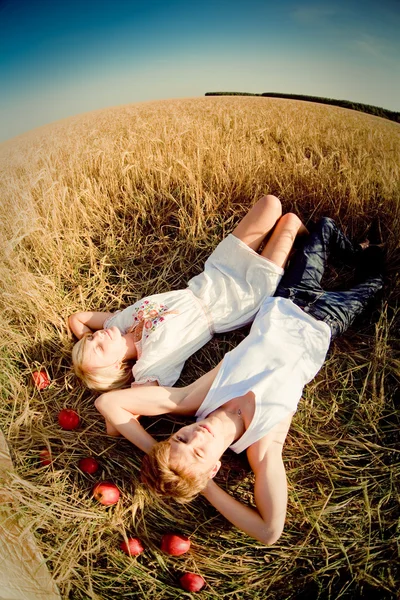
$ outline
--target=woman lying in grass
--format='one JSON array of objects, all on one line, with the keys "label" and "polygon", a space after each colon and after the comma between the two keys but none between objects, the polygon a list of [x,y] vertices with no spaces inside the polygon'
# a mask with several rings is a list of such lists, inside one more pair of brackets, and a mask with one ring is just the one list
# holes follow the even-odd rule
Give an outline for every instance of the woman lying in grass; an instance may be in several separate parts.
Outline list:
[{"label": "woman lying in grass", "polygon": [[[96,401],[96,407],[106,420],[108,434],[122,434],[146,453],[142,468],[142,480],[157,494],[183,502],[190,501],[200,492],[231,522],[252,537],[268,545],[277,541],[284,527],[287,499],[287,483],[282,457],[283,445],[304,386],[317,374],[325,359],[331,340],[343,332],[383,286],[383,264],[381,248],[354,248],[331,219],[325,218],[318,222],[301,249],[297,251],[282,279],[274,297],[265,299],[247,337],[233,350],[227,354],[218,366],[192,384],[183,388],[134,388],[102,394]],[[246,450],[250,465],[255,475],[254,493],[256,509],[241,504],[212,481],[220,466],[220,458],[228,447],[238,453]],[[137,422],[140,415],[157,415],[168,413],[196,416],[197,421],[180,429],[166,441],[158,443]],[[325,291],[320,284],[329,254],[346,262],[358,260],[355,286],[347,291]]]},{"label": "woman lying in grass", "polygon": [[[178,379],[186,359],[211,339],[214,332],[225,332],[244,326],[252,321],[264,297],[273,295],[280,280],[296,235],[307,233],[299,218],[291,213],[282,216],[282,207],[278,198],[268,195],[259,200],[227,238],[222,241],[206,262],[203,272],[190,280],[186,289],[149,296],[114,314],[109,312],[79,312],[69,316],[69,326],[80,341],[74,346],[72,356],[75,372],[92,390],[104,391],[128,386],[134,379],[136,384],[155,384],[172,386]],[[261,255],[256,253],[264,239],[270,233]]]}]

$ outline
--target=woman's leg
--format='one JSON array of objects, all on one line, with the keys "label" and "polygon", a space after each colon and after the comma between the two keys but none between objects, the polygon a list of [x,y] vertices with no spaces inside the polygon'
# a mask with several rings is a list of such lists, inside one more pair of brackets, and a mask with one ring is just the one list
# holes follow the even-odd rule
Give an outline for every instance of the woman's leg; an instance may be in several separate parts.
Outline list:
[{"label": "woman's leg", "polygon": [[262,252],[261,255],[270,260],[280,267],[284,268],[286,264],[293,246],[296,236],[308,234],[308,231],[303,224],[298,216],[292,213],[287,213],[280,218]]},{"label": "woman's leg", "polygon": [[254,205],[237,226],[232,233],[236,237],[242,241],[255,251],[257,251],[265,237],[273,228],[282,215],[282,208],[280,200],[276,197],[272,195],[268,195],[263,197]]}]

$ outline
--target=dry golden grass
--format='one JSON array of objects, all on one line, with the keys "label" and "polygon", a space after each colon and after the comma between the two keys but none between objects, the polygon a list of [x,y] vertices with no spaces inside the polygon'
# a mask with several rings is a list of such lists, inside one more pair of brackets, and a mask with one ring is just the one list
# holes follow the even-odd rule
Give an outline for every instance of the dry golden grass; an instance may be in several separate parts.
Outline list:
[{"label": "dry golden grass", "polygon": [[[344,109],[289,100],[217,97],[148,103],[100,111],[48,126],[2,145],[0,260],[1,304],[1,423],[11,446],[16,472],[4,483],[15,494],[22,520],[35,534],[64,599],[188,598],[177,586],[177,573],[187,569],[201,573],[208,582],[202,598],[256,599],[311,598],[395,598],[399,587],[398,542],[399,453],[396,447],[400,419],[394,403],[399,381],[398,325],[400,209],[399,194],[400,127],[394,123]],[[388,278],[383,302],[371,318],[362,318],[344,337],[333,344],[328,359],[315,381],[308,386],[293,422],[284,454],[289,484],[289,505],[285,531],[277,544],[267,549],[234,528],[201,498],[184,508],[149,505],[142,494],[135,492],[142,455],[126,441],[106,437],[90,393],[79,387],[70,370],[71,339],[66,330],[66,316],[80,309],[116,310],[147,294],[183,287],[190,276],[199,273],[208,254],[258,198],[267,192],[280,196],[285,211],[294,210],[305,220],[326,215],[336,218],[348,234],[361,242],[372,218],[378,216],[388,253]],[[180,382],[188,383],[209,369],[247,333],[242,331],[216,338],[188,361]],[[227,454],[218,482],[244,501],[252,502],[252,477],[244,458]],[[124,492],[118,506],[108,509],[94,503],[89,494],[94,480],[111,477]],[[192,552],[177,559],[160,554],[158,546],[162,533],[172,529],[192,536]],[[140,534],[148,550],[136,559],[129,559],[117,549],[123,533]],[[63,405],[77,409],[83,420],[78,432],[60,432],[56,417]],[[102,463],[100,476],[85,476],[77,470],[77,460],[91,453]],[[43,393],[31,386],[31,372],[44,365],[53,382]],[[180,423],[162,417],[149,425],[151,434],[162,436]],[[40,467],[37,454],[44,445],[51,448],[55,461],[51,467]]]}]

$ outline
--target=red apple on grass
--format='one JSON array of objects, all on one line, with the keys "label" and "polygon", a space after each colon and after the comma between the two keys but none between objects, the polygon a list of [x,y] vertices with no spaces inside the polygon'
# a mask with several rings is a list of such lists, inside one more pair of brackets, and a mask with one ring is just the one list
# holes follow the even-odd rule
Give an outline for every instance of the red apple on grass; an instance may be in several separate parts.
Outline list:
[{"label": "red apple on grass", "polygon": [[102,504],[106,506],[112,505],[117,503],[120,496],[120,492],[117,486],[113,482],[107,481],[103,481],[96,484],[93,489],[93,494],[94,498]]},{"label": "red apple on grass", "polygon": [[183,554],[189,550],[190,546],[190,539],[184,535],[176,534],[166,534],[162,536],[161,546],[161,550],[164,552],[173,556],[178,556]]},{"label": "red apple on grass", "polygon": [[39,458],[41,463],[43,466],[47,466],[51,464],[52,462],[52,457],[50,452],[47,448],[43,448],[40,452],[39,454]]},{"label": "red apple on grass", "polygon": [[91,457],[87,457],[79,460],[78,465],[79,469],[84,472],[90,474],[96,473],[99,468],[99,464],[97,460],[95,458]]},{"label": "red apple on grass", "polygon": [[80,422],[80,418],[78,414],[72,409],[64,408],[59,412],[58,416],[58,420],[60,427],[66,430],[74,430],[79,426]]},{"label": "red apple on grass", "polygon": [[136,556],[140,554],[144,551],[144,548],[141,541],[137,538],[133,537],[129,537],[126,541],[122,541],[120,545],[120,549],[126,554],[130,556]]},{"label": "red apple on grass", "polygon": [[32,376],[34,384],[38,390],[42,390],[46,388],[50,385],[50,380],[45,370],[40,370],[42,371],[36,371],[32,373]]},{"label": "red apple on grass", "polygon": [[197,592],[201,590],[205,585],[205,580],[201,576],[194,573],[189,572],[184,574],[184,575],[180,577],[180,583],[183,589],[190,592]]}]

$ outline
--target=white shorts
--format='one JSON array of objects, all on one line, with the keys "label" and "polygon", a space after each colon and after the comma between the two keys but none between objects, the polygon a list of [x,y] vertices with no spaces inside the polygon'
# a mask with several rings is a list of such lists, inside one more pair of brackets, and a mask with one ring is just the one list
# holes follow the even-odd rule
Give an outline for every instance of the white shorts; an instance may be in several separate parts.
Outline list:
[{"label": "white shorts", "polygon": [[232,330],[250,323],[259,309],[263,299],[274,294],[284,271],[283,269],[254,251],[246,244],[230,233],[216,248],[205,263],[204,271],[190,280],[188,284],[189,289],[197,296],[206,308],[215,332],[223,332]]}]

